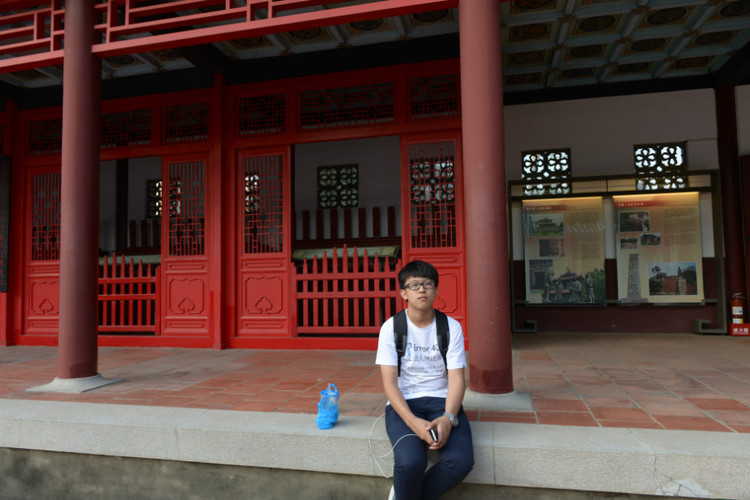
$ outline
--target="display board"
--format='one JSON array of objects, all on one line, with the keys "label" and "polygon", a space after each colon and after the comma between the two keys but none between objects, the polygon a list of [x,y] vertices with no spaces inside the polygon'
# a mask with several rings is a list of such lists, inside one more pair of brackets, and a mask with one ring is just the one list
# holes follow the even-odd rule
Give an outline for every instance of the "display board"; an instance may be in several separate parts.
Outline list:
[{"label": "display board", "polygon": [[526,269],[526,301],[530,304],[605,304],[606,298],[604,263],[604,227],[601,197],[524,200],[523,203],[524,251]]},{"label": "display board", "polygon": [[616,245],[618,278],[618,298],[621,303],[699,303],[704,300],[703,283],[699,192],[622,196],[615,196]]}]

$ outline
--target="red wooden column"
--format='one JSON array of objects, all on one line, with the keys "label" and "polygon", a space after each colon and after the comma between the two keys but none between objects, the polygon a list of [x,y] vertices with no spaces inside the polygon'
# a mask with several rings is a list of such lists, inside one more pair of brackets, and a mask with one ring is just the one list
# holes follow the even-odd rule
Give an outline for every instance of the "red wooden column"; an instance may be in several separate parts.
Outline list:
[{"label": "red wooden column", "polygon": [[459,2],[463,158],[465,194],[467,297],[470,379],[469,389],[479,393],[499,394],[513,392],[511,333],[506,191],[504,164],[504,148],[500,21],[500,0],[471,0]]},{"label": "red wooden column", "polygon": [[721,207],[724,244],[724,264],[726,280],[726,295],[725,314],[731,319],[731,309],[728,303],[732,295],[738,293],[747,298],[747,270],[745,266],[745,241],[742,230],[742,214],[743,206],[741,172],[739,153],[735,87],[715,87],[715,94],[717,129],[717,140],[719,163],[719,173],[721,189]]},{"label": "red wooden column", "polygon": [[99,189],[99,125],[101,62],[91,51],[94,40],[94,0],[66,1],[65,28],[61,186],[61,226],[58,379],[73,379],[97,376],[97,309]]}]

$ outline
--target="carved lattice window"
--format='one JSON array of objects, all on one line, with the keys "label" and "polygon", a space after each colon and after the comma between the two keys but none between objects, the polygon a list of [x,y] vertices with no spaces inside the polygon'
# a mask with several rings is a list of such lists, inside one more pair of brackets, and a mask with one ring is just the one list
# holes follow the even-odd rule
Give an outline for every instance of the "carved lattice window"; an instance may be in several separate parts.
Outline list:
[{"label": "carved lattice window", "polygon": [[357,207],[359,203],[358,198],[359,182],[358,169],[358,165],[352,164],[353,165],[325,166],[318,167],[318,206],[320,209],[343,208]]},{"label": "carved lattice window", "polygon": [[384,123],[394,121],[394,91],[392,82],[384,82],[350,87],[344,87],[305,91],[301,93],[300,102],[300,126],[302,130],[310,130],[357,125]]},{"label": "carved lattice window", "polygon": [[239,101],[239,134],[243,136],[259,134],[280,133],[285,132],[285,125],[286,115],[285,111],[286,99],[284,94],[266,95],[241,98]]},{"label": "carved lattice window", "polygon": [[522,153],[522,180],[524,184],[524,194],[528,196],[561,195],[570,193],[570,182],[572,178],[570,149],[555,150],[528,151]]},{"label": "carved lattice window", "polygon": [[167,188],[169,195],[169,254],[175,256],[203,255],[205,242],[205,161],[186,161],[172,163],[169,167],[169,184]]},{"label": "carved lattice window", "polygon": [[454,142],[443,142],[441,143],[410,145],[410,223],[412,246],[416,248],[441,248],[456,246],[456,210],[455,185]]},{"label": "carved lattice window", "polygon": [[208,140],[208,103],[204,102],[196,103],[165,106],[164,111],[163,127],[164,133],[164,143],[179,143]]},{"label": "carved lattice window", "polygon": [[28,141],[29,147],[28,152],[29,156],[37,156],[55,154],[60,154],[62,147],[62,118],[52,118],[54,119],[39,120],[30,122],[28,130]]},{"label": "carved lattice window", "polygon": [[49,260],[59,260],[60,213],[61,173],[52,173],[38,174],[33,177],[32,184],[31,241],[31,257],[32,261]]},{"label": "carved lattice window", "polygon": [[687,160],[686,142],[678,143],[639,145],[634,145],[634,160],[635,164],[637,189],[643,191],[668,190],[676,190],[686,188]]},{"label": "carved lattice window", "polygon": [[150,179],[146,181],[146,214],[147,218],[157,218],[161,217],[162,211],[162,179]]},{"label": "carved lattice window", "polygon": [[449,74],[436,76],[412,79],[410,83],[410,101],[411,119],[458,116],[459,109],[458,74]]},{"label": "carved lattice window", "polygon": [[143,109],[139,110],[116,112],[103,114],[101,118],[101,147],[104,148],[134,146],[138,145],[151,144],[152,122],[152,113],[151,109]]},{"label": "carved lattice window", "polygon": [[279,252],[283,251],[283,194],[282,161],[281,155],[245,158],[243,175],[244,185],[244,250],[245,254],[258,253]]}]

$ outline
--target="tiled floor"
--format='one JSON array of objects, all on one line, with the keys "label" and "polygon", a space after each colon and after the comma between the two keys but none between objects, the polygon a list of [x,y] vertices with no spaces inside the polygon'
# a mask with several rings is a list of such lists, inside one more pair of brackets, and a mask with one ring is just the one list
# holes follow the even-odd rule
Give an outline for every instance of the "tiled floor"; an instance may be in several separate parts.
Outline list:
[{"label": "tiled floor", "polygon": [[[750,338],[721,336],[629,334],[532,334],[514,336],[514,390],[531,394],[533,412],[468,411],[471,420],[586,426],[750,432]],[[249,350],[210,350],[155,348],[100,348],[99,371],[106,378],[120,378],[124,381],[83,394],[35,393],[25,389],[52,382],[57,370],[56,348],[46,347],[12,346],[0,348],[0,398],[8,398],[227,409],[241,411],[287,412],[316,414],[319,391],[332,381],[340,391],[339,411],[343,415],[381,415],[385,404],[379,372],[374,363],[374,351]]]}]

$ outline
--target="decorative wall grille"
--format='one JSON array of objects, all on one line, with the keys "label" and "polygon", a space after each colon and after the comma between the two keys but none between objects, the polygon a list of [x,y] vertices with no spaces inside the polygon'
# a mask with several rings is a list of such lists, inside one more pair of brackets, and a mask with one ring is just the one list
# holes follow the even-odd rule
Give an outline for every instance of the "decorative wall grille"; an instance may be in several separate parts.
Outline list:
[{"label": "decorative wall grille", "polygon": [[260,134],[281,133],[285,132],[286,114],[286,96],[283,94],[270,95],[246,97],[239,99],[239,132],[240,136]]},{"label": "decorative wall grille", "polygon": [[209,127],[208,106],[207,102],[196,103],[165,106],[164,111],[163,125],[164,143],[181,143],[207,140]]},{"label": "decorative wall grille", "polygon": [[244,250],[245,254],[276,252],[281,252],[283,248],[283,193],[282,160],[281,156],[267,156],[246,158],[243,171],[244,187]]},{"label": "decorative wall grille", "polygon": [[62,118],[54,118],[50,119],[33,121],[29,123],[28,132],[28,152],[29,156],[38,156],[56,154],[60,154],[62,147]]},{"label": "decorative wall grille", "polygon": [[321,209],[357,207],[359,203],[358,198],[358,165],[354,164],[352,165],[328,166],[318,167],[318,208]]},{"label": "decorative wall grille", "polygon": [[309,130],[390,122],[394,121],[394,97],[393,84],[388,82],[357,86],[305,91],[301,93],[300,102],[300,129]]},{"label": "decorative wall grille", "polygon": [[560,195],[569,193],[572,177],[570,149],[528,151],[522,153],[522,180],[526,183],[524,187],[524,194],[528,196]]},{"label": "decorative wall grille", "polygon": [[440,248],[456,246],[456,210],[455,185],[454,142],[442,142],[438,143],[410,145],[410,209],[411,243],[413,248]]},{"label": "decorative wall grille", "polygon": [[459,115],[459,104],[458,75],[454,74],[436,76],[412,79],[410,83],[410,110],[412,119],[419,119],[439,117],[451,117]]},{"label": "decorative wall grille", "polygon": [[161,179],[150,179],[146,181],[146,214],[147,218],[157,218],[161,217],[163,208],[163,184]]},{"label": "decorative wall grille", "polygon": [[101,117],[101,147],[105,148],[135,146],[140,145],[151,144],[152,140],[152,113],[151,109],[142,109],[138,110],[116,112],[103,114]]},{"label": "decorative wall grille", "polygon": [[646,191],[661,190],[678,190],[686,187],[687,163],[687,157],[686,142],[681,143],[638,145],[634,145],[634,159],[636,174],[636,186],[638,190]]},{"label": "decorative wall grille", "polygon": [[61,179],[60,172],[48,173],[34,175],[32,179],[31,241],[31,257],[32,261],[51,260],[59,260],[59,254]]},{"label": "decorative wall grille", "polygon": [[169,164],[169,184],[168,188],[169,198],[169,255],[176,256],[203,255],[205,244],[205,161],[187,161]]}]

